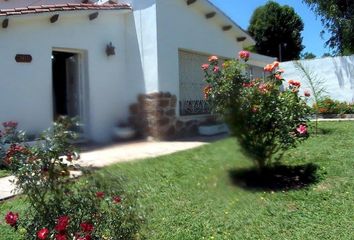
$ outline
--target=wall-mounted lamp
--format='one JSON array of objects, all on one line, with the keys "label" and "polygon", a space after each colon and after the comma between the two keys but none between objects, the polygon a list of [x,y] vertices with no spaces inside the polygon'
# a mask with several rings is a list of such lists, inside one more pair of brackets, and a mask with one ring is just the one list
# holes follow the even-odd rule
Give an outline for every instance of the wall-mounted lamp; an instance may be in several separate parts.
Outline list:
[{"label": "wall-mounted lamp", "polygon": [[2,28],[4,28],[4,29],[8,27],[9,23],[9,19],[7,18],[3,20],[2,24]]},{"label": "wall-mounted lamp", "polygon": [[107,56],[111,56],[116,54],[115,52],[115,48],[112,44],[112,43],[111,41],[108,45],[107,43],[106,50],[106,54]]}]

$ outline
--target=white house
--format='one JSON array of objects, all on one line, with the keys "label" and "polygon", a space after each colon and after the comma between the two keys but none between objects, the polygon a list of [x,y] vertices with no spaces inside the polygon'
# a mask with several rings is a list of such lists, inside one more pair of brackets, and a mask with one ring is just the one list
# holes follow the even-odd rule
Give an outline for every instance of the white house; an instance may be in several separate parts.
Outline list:
[{"label": "white house", "polygon": [[[36,133],[47,128],[58,115],[79,116],[83,126],[83,137],[95,141],[108,141],[111,137],[113,127],[118,121],[139,120],[143,131],[156,137],[173,135],[183,131],[188,131],[204,113],[200,108],[203,97],[201,91],[203,85],[200,65],[207,61],[207,56],[213,54],[226,59],[234,57],[244,47],[254,44],[254,40],[225,14],[207,0],[152,0],[98,1],[94,2],[77,0],[0,0],[0,121],[14,120],[20,123],[20,127],[30,133]],[[254,53],[249,62],[255,75],[261,74],[263,65],[274,60]]]}]

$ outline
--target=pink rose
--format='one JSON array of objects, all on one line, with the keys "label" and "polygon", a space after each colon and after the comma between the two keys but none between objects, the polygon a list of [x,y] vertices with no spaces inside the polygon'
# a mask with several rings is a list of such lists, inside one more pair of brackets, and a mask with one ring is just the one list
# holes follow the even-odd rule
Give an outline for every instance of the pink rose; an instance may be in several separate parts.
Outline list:
[{"label": "pink rose", "polygon": [[213,70],[215,73],[219,72],[219,67],[217,66],[215,66]]},{"label": "pink rose", "polygon": [[217,62],[218,61],[218,57],[216,56],[210,56],[208,60],[210,62]]},{"label": "pink rose", "polygon": [[296,128],[297,132],[301,135],[303,135],[307,134],[307,127],[304,125],[300,125],[300,126]]},{"label": "pink rose", "polygon": [[209,66],[209,64],[204,64],[200,67],[205,71],[208,70]]},{"label": "pink rose", "polygon": [[250,52],[243,50],[244,51],[240,51],[239,54],[240,59],[243,59],[244,61],[248,61],[250,57]]}]

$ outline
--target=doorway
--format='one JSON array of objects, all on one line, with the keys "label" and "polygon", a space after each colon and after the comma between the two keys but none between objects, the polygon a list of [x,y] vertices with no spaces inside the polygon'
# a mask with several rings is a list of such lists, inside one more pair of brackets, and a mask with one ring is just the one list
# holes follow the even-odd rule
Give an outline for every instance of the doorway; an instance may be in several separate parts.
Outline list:
[{"label": "doorway", "polygon": [[78,118],[81,124],[79,128],[75,129],[82,136],[84,132],[83,126],[84,116],[83,100],[84,96],[83,93],[84,85],[82,80],[81,67],[81,61],[82,57],[80,53],[76,52],[60,51],[52,51],[52,70],[53,92],[53,117],[54,121],[61,116],[67,116],[71,118]]}]

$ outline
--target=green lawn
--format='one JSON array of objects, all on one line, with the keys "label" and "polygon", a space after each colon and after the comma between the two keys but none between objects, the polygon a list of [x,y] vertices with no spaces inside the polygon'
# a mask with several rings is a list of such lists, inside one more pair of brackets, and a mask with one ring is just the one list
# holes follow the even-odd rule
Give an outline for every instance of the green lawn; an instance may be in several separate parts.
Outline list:
[{"label": "green lawn", "polygon": [[[120,164],[101,170],[104,174],[117,175],[123,175],[127,177],[127,190],[134,192],[139,191],[140,196],[138,200],[146,217],[146,223],[140,232],[148,239],[175,240],[224,239],[299,240],[312,239],[331,240],[335,239],[346,240],[353,239],[354,225],[354,200],[353,196],[354,182],[354,122],[338,122],[336,123],[320,123],[321,133],[318,137],[312,137],[297,149],[291,151],[284,156],[284,163],[295,165],[313,163],[319,166],[318,175],[322,177],[322,181],[299,190],[276,191],[257,189],[248,189],[233,184],[230,178],[230,172],[252,166],[251,162],[240,154],[234,139],[227,139],[196,149],[166,156],[137,162]],[[0,204],[1,216],[9,209],[20,211],[26,207],[21,199],[17,199]],[[0,225],[0,239],[9,240],[18,238],[10,233],[5,226]]]},{"label": "green lawn", "polygon": [[0,167],[0,178],[3,177],[9,176],[10,174],[11,173],[7,170],[5,169],[1,169]]}]

